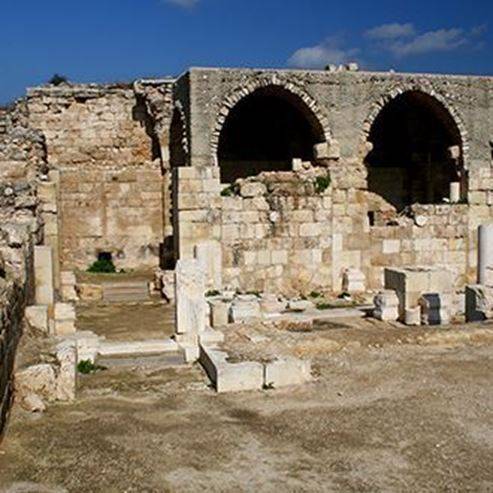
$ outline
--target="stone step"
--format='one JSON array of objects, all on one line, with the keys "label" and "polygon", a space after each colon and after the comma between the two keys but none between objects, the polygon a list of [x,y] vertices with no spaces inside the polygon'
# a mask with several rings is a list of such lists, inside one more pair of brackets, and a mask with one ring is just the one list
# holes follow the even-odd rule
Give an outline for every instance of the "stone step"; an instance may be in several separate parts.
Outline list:
[{"label": "stone step", "polygon": [[133,281],[131,282],[109,283],[103,283],[103,300],[109,302],[125,302],[146,301],[150,299],[148,284],[146,281],[137,282]]},{"label": "stone step", "polygon": [[108,368],[131,367],[148,367],[177,366],[186,364],[183,352],[179,351],[156,354],[140,354],[124,356],[99,356],[96,360],[97,364]]},{"label": "stone step", "polygon": [[97,351],[99,356],[118,356],[141,355],[147,354],[152,355],[178,352],[180,351],[177,343],[171,339],[159,339],[155,340],[127,341],[107,341],[101,342]]}]

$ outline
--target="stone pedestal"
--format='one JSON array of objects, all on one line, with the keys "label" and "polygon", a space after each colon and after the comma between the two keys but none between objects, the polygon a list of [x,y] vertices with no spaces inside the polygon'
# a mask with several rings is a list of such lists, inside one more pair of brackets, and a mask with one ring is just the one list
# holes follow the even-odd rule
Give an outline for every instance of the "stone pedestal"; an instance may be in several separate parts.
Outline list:
[{"label": "stone pedestal", "polygon": [[466,286],[466,300],[465,304],[466,318],[466,322],[480,322],[486,320],[490,313],[491,307],[488,301],[487,293],[485,287],[480,285],[473,285],[469,286]]},{"label": "stone pedestal", "polygon": [[425,294],[420,298],[419,303],[421,310],[421,321],[423,325],[441,325],[450,323],[451,315],[451,309],[452,301],[450,296],[436,293],[432,293],[428,294]]},{"label": "stone pedestal", "polygon": [[373,315],[376,319],[384,321],[394,321],[398,320],[399,316],[399,300],[394,290],[385,290],[380,292],[375,296],[374,301],[375,307],[373,311]]},{"label": "stone pedestal", "polygon": [[405,314],[405,325],[410,326],[420,326],[421,324],[421,307],[419,306],[414,308],[406,309]]},{"label": "stone pedestal", "polygon": [[365,282],[366,280],[365,275],[360,270],[351,268],[345,270],[343,274],[343,291],[351,294],[364,293],[366,290]]},{"label": "stone pedestal", "polygon": [[415,266],[417,267],[397,268],[385,268],[385,289],[390,289],[395,291],[399,299],[399,317],[404,322],[406,310],[415,308],[423,294],[452,295],[454,284],[453,273],[444,267],[426,266]]}]

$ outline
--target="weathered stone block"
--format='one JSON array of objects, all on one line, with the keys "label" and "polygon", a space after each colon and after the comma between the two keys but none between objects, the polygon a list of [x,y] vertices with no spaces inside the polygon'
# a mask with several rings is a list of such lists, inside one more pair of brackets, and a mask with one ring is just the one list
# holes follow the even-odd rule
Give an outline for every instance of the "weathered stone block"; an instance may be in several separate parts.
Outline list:
[{"label": "weathered stone block", "polygon": [[469,286],[466,286],[466,302],[465,300],[466,307],[465,309],[466,313],[466,322],[480,322],[486,320],[491,314],[491,309],[492,307],[491,300],[488,300],[487,292],[485,287],[480,285],[473,285]]},{"label": "weathered stone block", "polygon": [[222,288],[222,253],[221,244],[217,241],[206,241],[200,242],[195,246],[195,256],[206,276],[206,288],[210,289],[219,290]]},{"label": "weathered stone block", "polygon": [[41,331],[48,333],[48,305],[35,305],[33,306],[26,307],[25,314],[26,319],[29,325],[34,328]]},{"label": "weathered stone block", "polygon": [[419,301],[419,304],[421,308],[421,320],[423,325],[434,325],[449,324],[451,317],[451,307],[452,301],[450,296],[436,293],[429,293],[422,296]]},{"label": "weathered stone block", "polygon": [[263,183],[253,182],[243,182],[240,187],[240,195],[245,198],[255,197],[264,195],[267,191],[266,187]]},{"label": "weathered stone block", "polygon": [[240,295],[235,299],[231,305],[230,314],[230,320],[234,323],[238,323],[247,322],[261,318],[261,315],[259,299],[253,295]]},{"label": "weathered stone block", "polygon": [[265,364],[264,385],[268,387],[278,388],[287,386],[298,385],[305,383],[311,380],[311,363],[312,362],[295,358],[283,358]]},{"label": "weathered stone block", "polygon": [[405,322],[404,320],[405,325],[410,326],[420,326],[421,324],[421,307],[416,307],[414,308],[406,309],[405,314]]},{"label": "weathered stone block", "polygon": [[229,323],[229,315],[230,307],[231,303],[226,301],[220,300],[209,300],[210,310],[210,323],[213,328],[222,327]]},{"label": "weathered stone block", "polygon": [[345,270],[343,274],[343,291],[347,293],[353,294],[358,293],[362,293],[366,291],[366,279],[364,273],[358,269],[354,269],[350,268]]},{"label": "weathered stone block", "polygon": [[205,289],[205,273],[200,263],[195,259],[189,260],[178,260],[175,271],[175,289],[176,311],[176,330],[178,334],[197,334],[205,330],[206,310],[206,303],[204,295]]},{"label": "weathered stone block", "polygon": [[376,295],[374,299],[374,303],[375,307],[373,311],[373,316],[378,319],[384,321],[394,321],[398,320],[399,316],[399,300],[395,291],[391,290],[385,290],[380,292]]},{"label": "weathered stone block", "polygon": [[54,303],[54,278],[53,255],[52,248],[48,246],[34,246],[34,258],[35,294],[36,304],[41,305],[50,305]]}]

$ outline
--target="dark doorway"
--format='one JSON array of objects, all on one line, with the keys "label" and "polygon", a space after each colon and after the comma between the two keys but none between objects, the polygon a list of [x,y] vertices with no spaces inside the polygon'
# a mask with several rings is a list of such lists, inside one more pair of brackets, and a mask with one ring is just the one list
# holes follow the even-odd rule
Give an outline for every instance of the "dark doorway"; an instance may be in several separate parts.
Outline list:
[{"label": "dark doorway", "polygon": [[307,162],[313,159],[313,148],[315,144],[325,141],[323,129],[312,112],[298,96],[278,86],[269,86],[257,90],[240,101],[229,113],[221,133],[219,141],[218,158],[221,171],[221,183],[233,183],[236,179],[256,175],[264,171],[288,171],[292,169],[292,158],[300,158]]},{"label": "dark doorway", "polygon": [[[450,182],[461,181],[460,171],[462,166],[462,143],[460,133],[453,118],[445,107],[434,97],[418,91],[409,91],[398,96],[387,104],[381,111],[372,126],[368,140],[373,144],[373,149],[366,158],[368,169],[368,189],[378,194],[399,210],[414,203],[430,204],[441,203],[450,196]],[[453,158],[449,152],[454,145],[460,150],[460,157]]]}]

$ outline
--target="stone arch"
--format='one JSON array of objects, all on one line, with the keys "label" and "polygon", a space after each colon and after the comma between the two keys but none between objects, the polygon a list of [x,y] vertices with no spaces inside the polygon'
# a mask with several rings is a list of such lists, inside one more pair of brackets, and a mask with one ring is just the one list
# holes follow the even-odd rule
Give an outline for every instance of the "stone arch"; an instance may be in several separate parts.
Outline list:
[{"label": "stone arch", "polygon": [[366,154],[368,140],[372,128],[375,121],[384,107],[390,102],[399,96],[407,92],[419,92],[427,95],[436,100],[449,114],[454,121],[461,138],[463,166],[466,170],[468,166],[469,144],[469,139],[467,130],[459,111],[441,94],[434,89],[431,84],[423,83],[418,84],[404,84],[396,87],[386,94],[380,97],[377,101],[372,104],[369,112],[363,123],[362,149],[362,153]]},{"label": "stone arch", "polygon": [[180,102],[176,102],[174,106],[169,131],[169,160],[171,168],[189,165],[189,146],[188,131],[186,123],[186,116],[182,105]]},{"label": "stone arch", "polygon": [[311,117],[312,123],[319,126],[320,130],[323,135],[326,142],[331,142],[332,136],[328,119],[322,111],[315,100],[303,89],[294,83],[279,80],[275,74],[274,76],[257,78],[249,82],[244,86],[237,88],[228,95],[224,100],[218,112],[212,133],[210,146],[212,162],[217,166],[219,164],[218,159],[218,153],[220,137],[225,123],[230,113],[237,104],[245,98],[260,89],[269,87],[276,88],[289,93],[298,98],[308,111]]},{"label": "stone arch", "polygon": [[432,89],[414,85],[407,85],[393,90],[374,104],[363,126],[365,163],[368,170],[368,189],[399,210],[414,203],[441,203],[451,199],[452,190],[460,189],[460,195],[466,197],[467,187],[467,176],[465,165],[467,146],[467,132],[456,110],[449,105],[445,98]]}]

